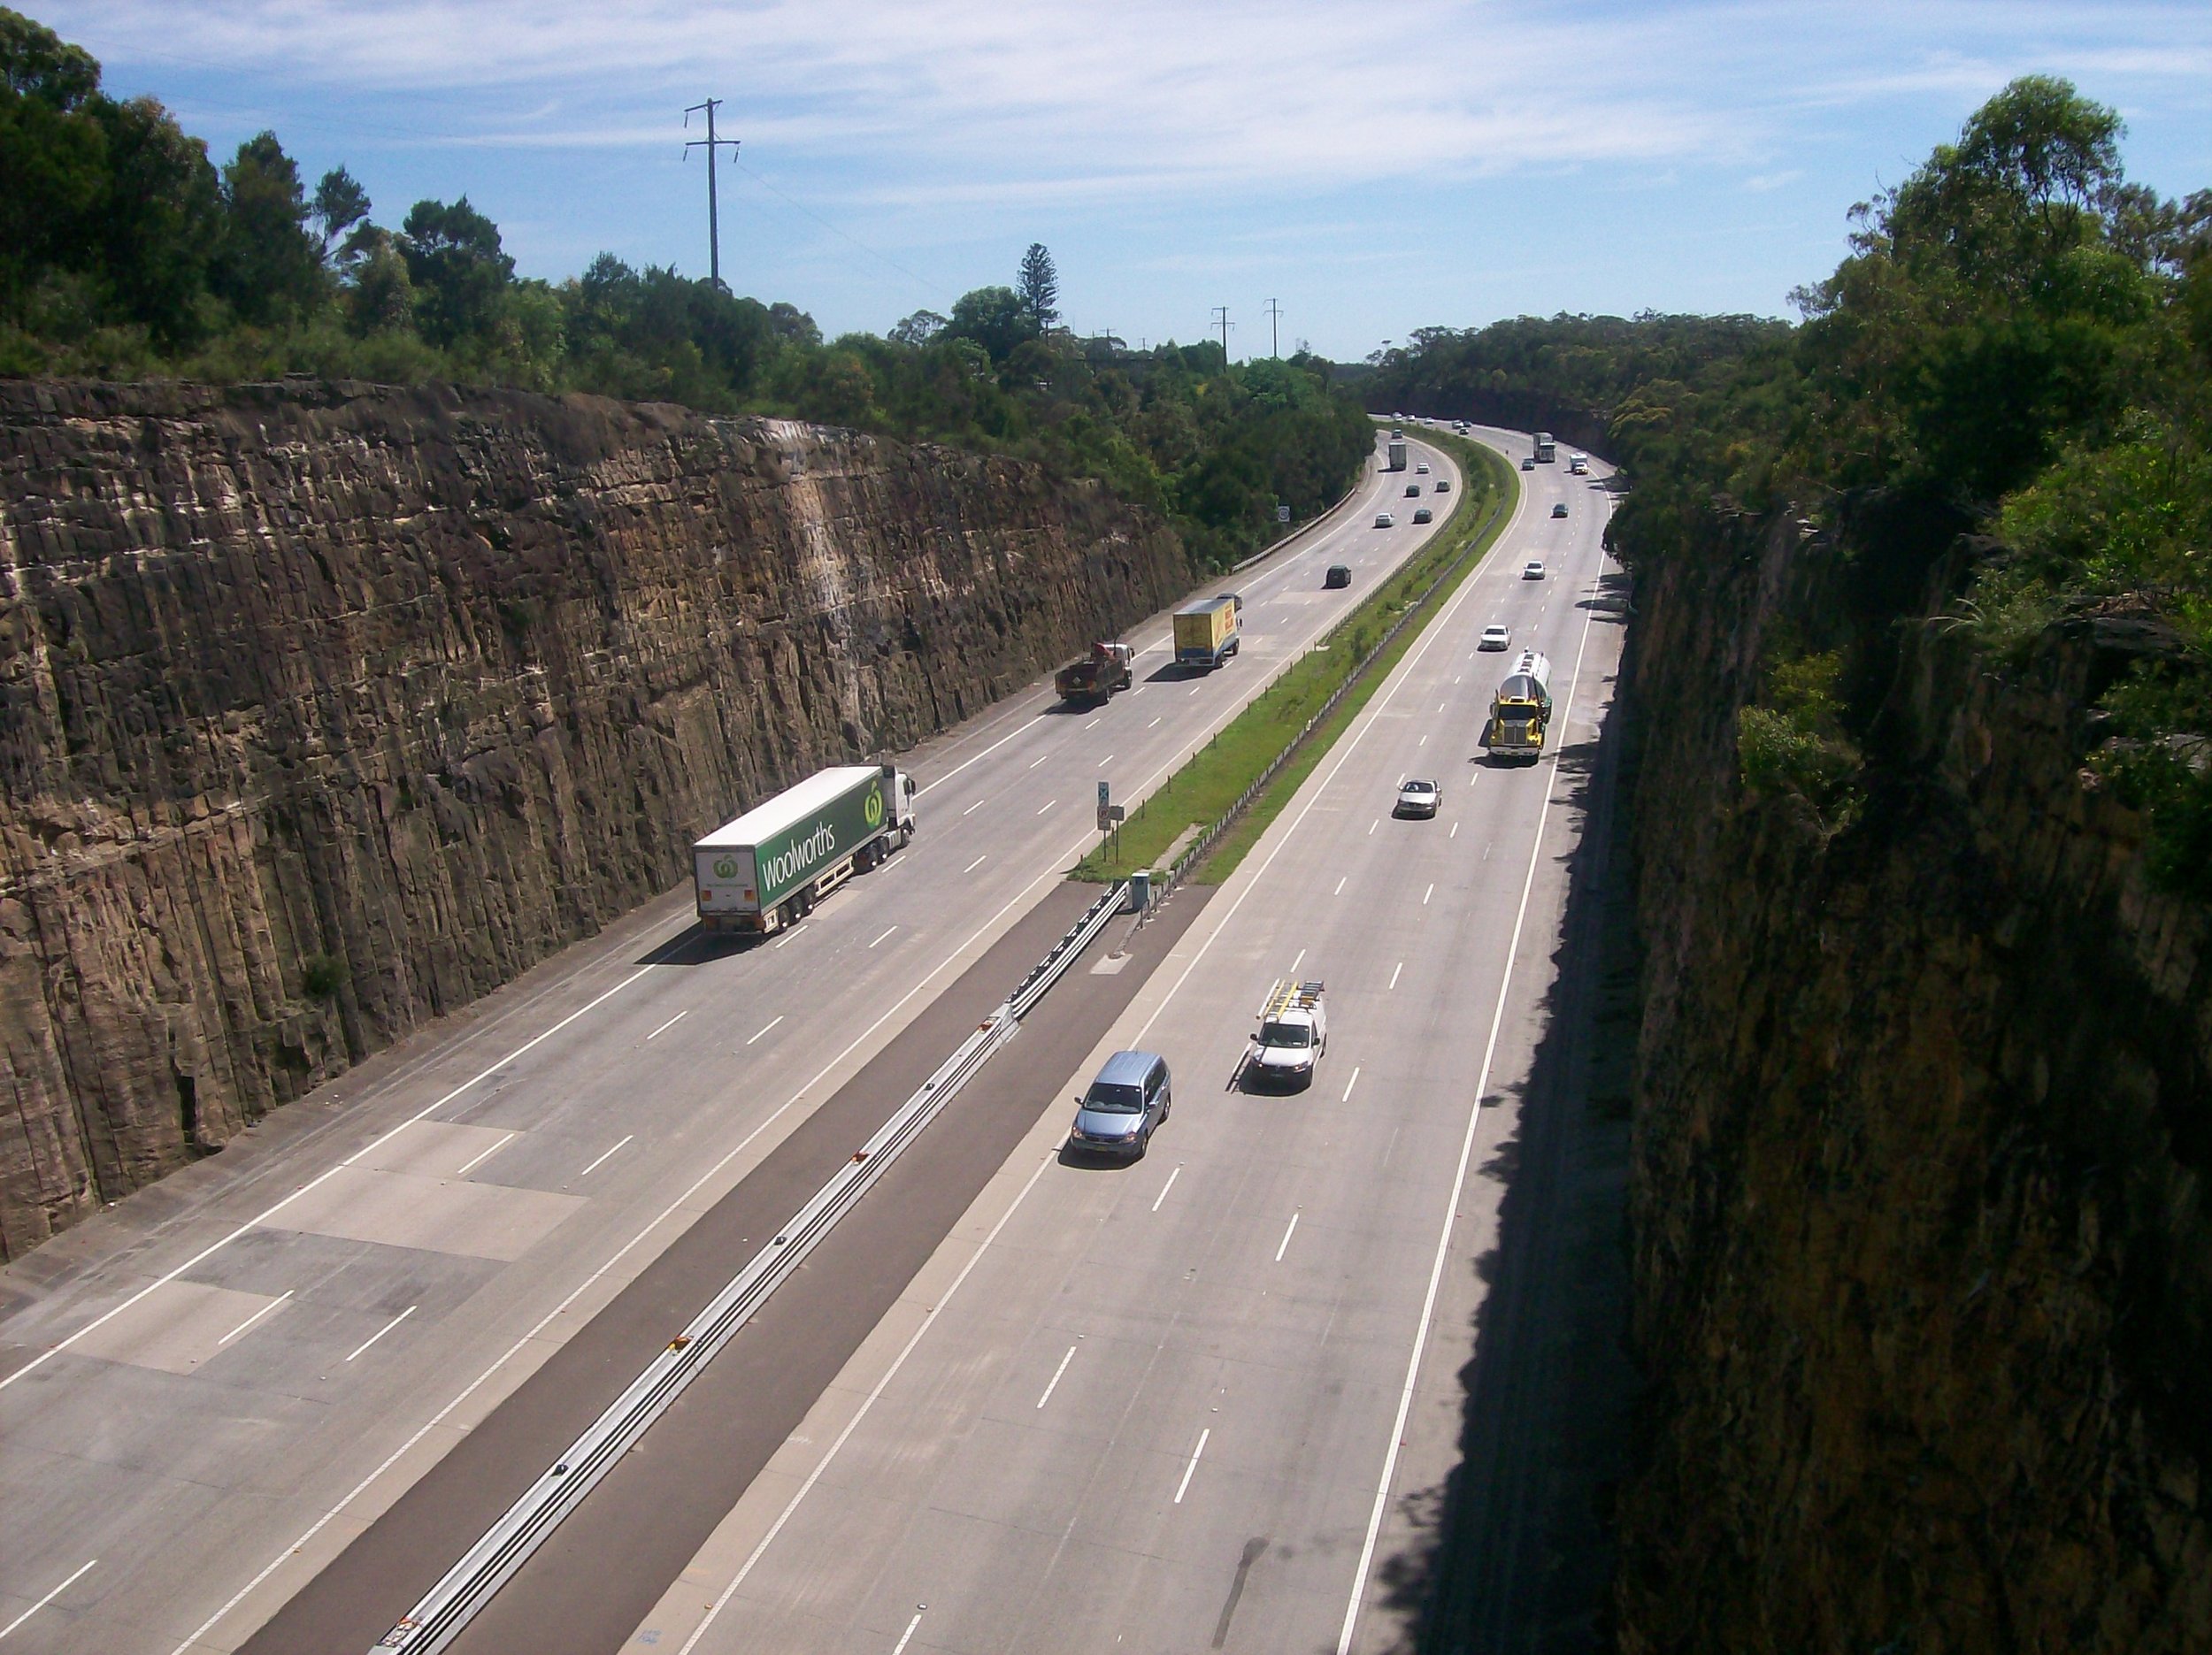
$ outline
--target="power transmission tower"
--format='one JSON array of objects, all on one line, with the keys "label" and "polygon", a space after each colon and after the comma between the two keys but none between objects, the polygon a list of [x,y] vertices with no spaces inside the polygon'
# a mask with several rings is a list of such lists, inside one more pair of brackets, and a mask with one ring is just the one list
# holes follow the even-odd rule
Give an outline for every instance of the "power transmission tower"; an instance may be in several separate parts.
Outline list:
[{"label": "power transmission tower", "polygon": [[1217,306],[1212,309],[1219,327],[1224,351],[1225,366],[1229,357],[1228,332],[1233,325],[1229,318],[1227,306]]},{"label": "power transmission tower", "polygon": [[741,141],[718,139],[715,131],[715,112],[721,100],[710,98],[700,104],[687,107],[685,111],[685,125],[687,129],[689,114],[704,110],[706,117],[707,136],[704,140],[687,142],[685,146],[687,160],[690,149],[703,147],[709,150],[708,168],[710,251],[710,280],[718,288],[723,286],[719,273],[718,242],[718,208],[715,165],[719,147],[726,147],[736,152]]},{"label": "power transmission tower", "polygon": [[1277,299],[1271,298],[1267,303],[1271,326],[1271,355],[1279,358],[1279,318],[1282,312]]}]

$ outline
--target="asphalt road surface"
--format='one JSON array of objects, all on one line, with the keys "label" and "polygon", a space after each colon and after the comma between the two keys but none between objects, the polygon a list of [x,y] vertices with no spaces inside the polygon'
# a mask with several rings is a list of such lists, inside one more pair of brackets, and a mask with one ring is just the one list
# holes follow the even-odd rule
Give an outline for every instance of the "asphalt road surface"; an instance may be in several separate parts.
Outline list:
[{"label": "asphalt road surface", "polygon": [[[923,785],[918,842],[828,900],[803,926],[766,945],[703,944],[691,931],[687,887],[267,1121],[240,1140],[0,1272],[0,1644],[14,1651],[235,1650],[654,1265],[1033,908],[1090,838],[1096,782],[1134,803],[1427,535],[1403,521],[1403,475],[1373,471],[1329,524],[1224,587],[1246,596],[1244,649],[1217,674],[1187,680],[1168,670],[1164,617],[1137,629],[1139,686],[1094,712],[1066,714],[1041,686],[907,759]],[[1324,592],[1322,570],[1340,561],[1355,568],[1349,591]],[[643,1364],[607,1361],[605,1401]],[[1416,454],[1456,481],[1455,467],[1417,442]],[[1371,526],[1382,504],[1400,512],[1395,530]]]},{"label": "asphalt road surface", "polygon": [[[1402,1649],[1414,1642],[1421,1598],[1392,1586],[1431,1573],[1445,1490],[1462,1453],[1471,1329],[1485,1329],[1503,1207],[1531,1175],[1519,1154],[1551,1090],[1530,1087],[1563,986],[1555,974],[1581,832],[1603,780],[1602,729],[1622,643],[1622,586],[1600,548],[1609,494],[1561,466],[1539,468],[1520,518],[1094,1051],[1059,1083],[1064,1099],[1118,1046],[1156,1050],[1174,1066],[1176,1111],[1143,1161],[1120,1168],[1051,1160],[1066,1111],[1048,1111],[931,1266],[931,1314],[865,1347],[634,1633],[629,1645],[709,1655],[749,1651],[1288,1651]],[[1288,974],[1326,982],[1330,1043],[1310,1089],[1290,1096],[1250,1094],[1235,1083],[1245,1038],[1269,982]],[[1554,755],[1531,767],[1491,766],[1477,744],[1489,697],[1512,656],[1476,648],[1491,622],[1553,658]],[[1394,820],[1392,798],[1405,776],[1440,778],[1443,805],[1433,821]]]}]

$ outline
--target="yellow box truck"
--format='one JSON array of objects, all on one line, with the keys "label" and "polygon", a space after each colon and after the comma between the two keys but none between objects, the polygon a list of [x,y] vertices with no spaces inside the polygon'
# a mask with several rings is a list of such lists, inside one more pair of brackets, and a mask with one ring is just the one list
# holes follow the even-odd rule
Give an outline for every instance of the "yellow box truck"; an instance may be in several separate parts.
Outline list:
[{"label": "yellow box truck", "polygon": [[1183,665],[1210,671],[1237,653],[1240,640],[1241,600],[1233,594],[1195,601],[1176,611],[1172,618],[1176,661]]}]

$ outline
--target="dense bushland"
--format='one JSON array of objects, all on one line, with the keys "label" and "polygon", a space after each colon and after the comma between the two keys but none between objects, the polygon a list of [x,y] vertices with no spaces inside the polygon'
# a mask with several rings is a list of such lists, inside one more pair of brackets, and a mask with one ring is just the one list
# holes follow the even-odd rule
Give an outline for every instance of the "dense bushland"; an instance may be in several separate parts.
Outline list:
[{"label": "dense bushland", "polygon": [[1066,474],[1093,477],[1170,517],[1201,565],[1225,562],[1275,534],[1279,503],[1302,521],[1342,494],[1371,449],[1372,432],[1356,402],[1331,387],[1330,364],[1309,356],[1233,364],[1211,344],[1133,351],[1117,339],[1079,339],[1057,324],[1056,275],[1046,249],[1032,245],[1014,286],[971,291],[945,316],[917,311],[883,337],[858,333],[827,341],[803,310],[603,254],[580,276],[557,283],[517,277],[496,225],[466,200],[416,202],[395,227],[375,222],[368,191],[342,166],[310,188],[273,132],[251,138],[219,167],[154,99],[116,100],[101,92],[97,61],[33,20],[0,8],[0,374],[246,380],[296,372],[403,382],[439,379],[680,402],[708,412],[767,412],[1041,458]]}]

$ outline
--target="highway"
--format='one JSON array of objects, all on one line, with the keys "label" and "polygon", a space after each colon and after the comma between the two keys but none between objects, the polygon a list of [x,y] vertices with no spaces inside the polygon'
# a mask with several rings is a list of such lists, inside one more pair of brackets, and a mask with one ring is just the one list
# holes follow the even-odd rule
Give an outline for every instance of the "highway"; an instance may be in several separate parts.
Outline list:
[{"label": "highway", "polygon": [[[1091,838],[1092,799],[1102,778],[1134,803],[1422,540],[1402,502],[1407,475],[1376,471],[1329,523],[1256,570],[1215,586],[1246,596],[1244,649],[1222,672],[1191,681],[1167,671],[1164,617],[1136,629],[1139,686],[1095,712],[1066,714],[1041,686],[903,760],[922,782],[920,839],[772,944],[703,944],[691,932],[688,888],[645,908],[480,1004],[275,1115],[234,1145],[7,1267],[0,1281],[0,1651],[235,1650],[521,1387],[1021,923]],[[1349,591],[1322,591],[1324,565],[1352,565]],[[1439,477],[1459,478],[1442,453],[1415,442]],[[608,1398],[635,1366],[603,1375]],[[1371,526],[1386,502],[1401,526]]]},{"label": "highway", "polygon": [[[862,1349],[626,1645],[710,1655],[743,1651],[1378,1651],[1408,1646],[1420,1605],[1394,1583],[1422,1577],[1459,1448],[1471,1328],[1485,1326],[1490,1276],[1556,980],[1563,916],[1622,643],[1619,583],[1600,546],[1610,495],[1565,466],[1539,468],[1522,517],[1108,1032],[1056,1089],[1067,1100],[1111,1050],[1135,1046],[1169,1058],[1176,1107],[1143,1160],[1125,1168],[1070,1162],[1056,1153],[1071,1110],[1049,1107],[924,1274],[927,1307]],[[1301,1095],[1250,1095],[1232,1084],[1250,1022],[1271,980],[1287,974],[1326,981],[1331,1038],[1314,1084]],[[1477,747],[1488,699],[1511,655],[1477,652],[1480,629],[1495,621],[1555,662],[1553,755],[1532,767],[1493,767]],[[1440,778],[1444,801],[1433,821],[1394,819],[1394,792],[1407,775]]]}]

